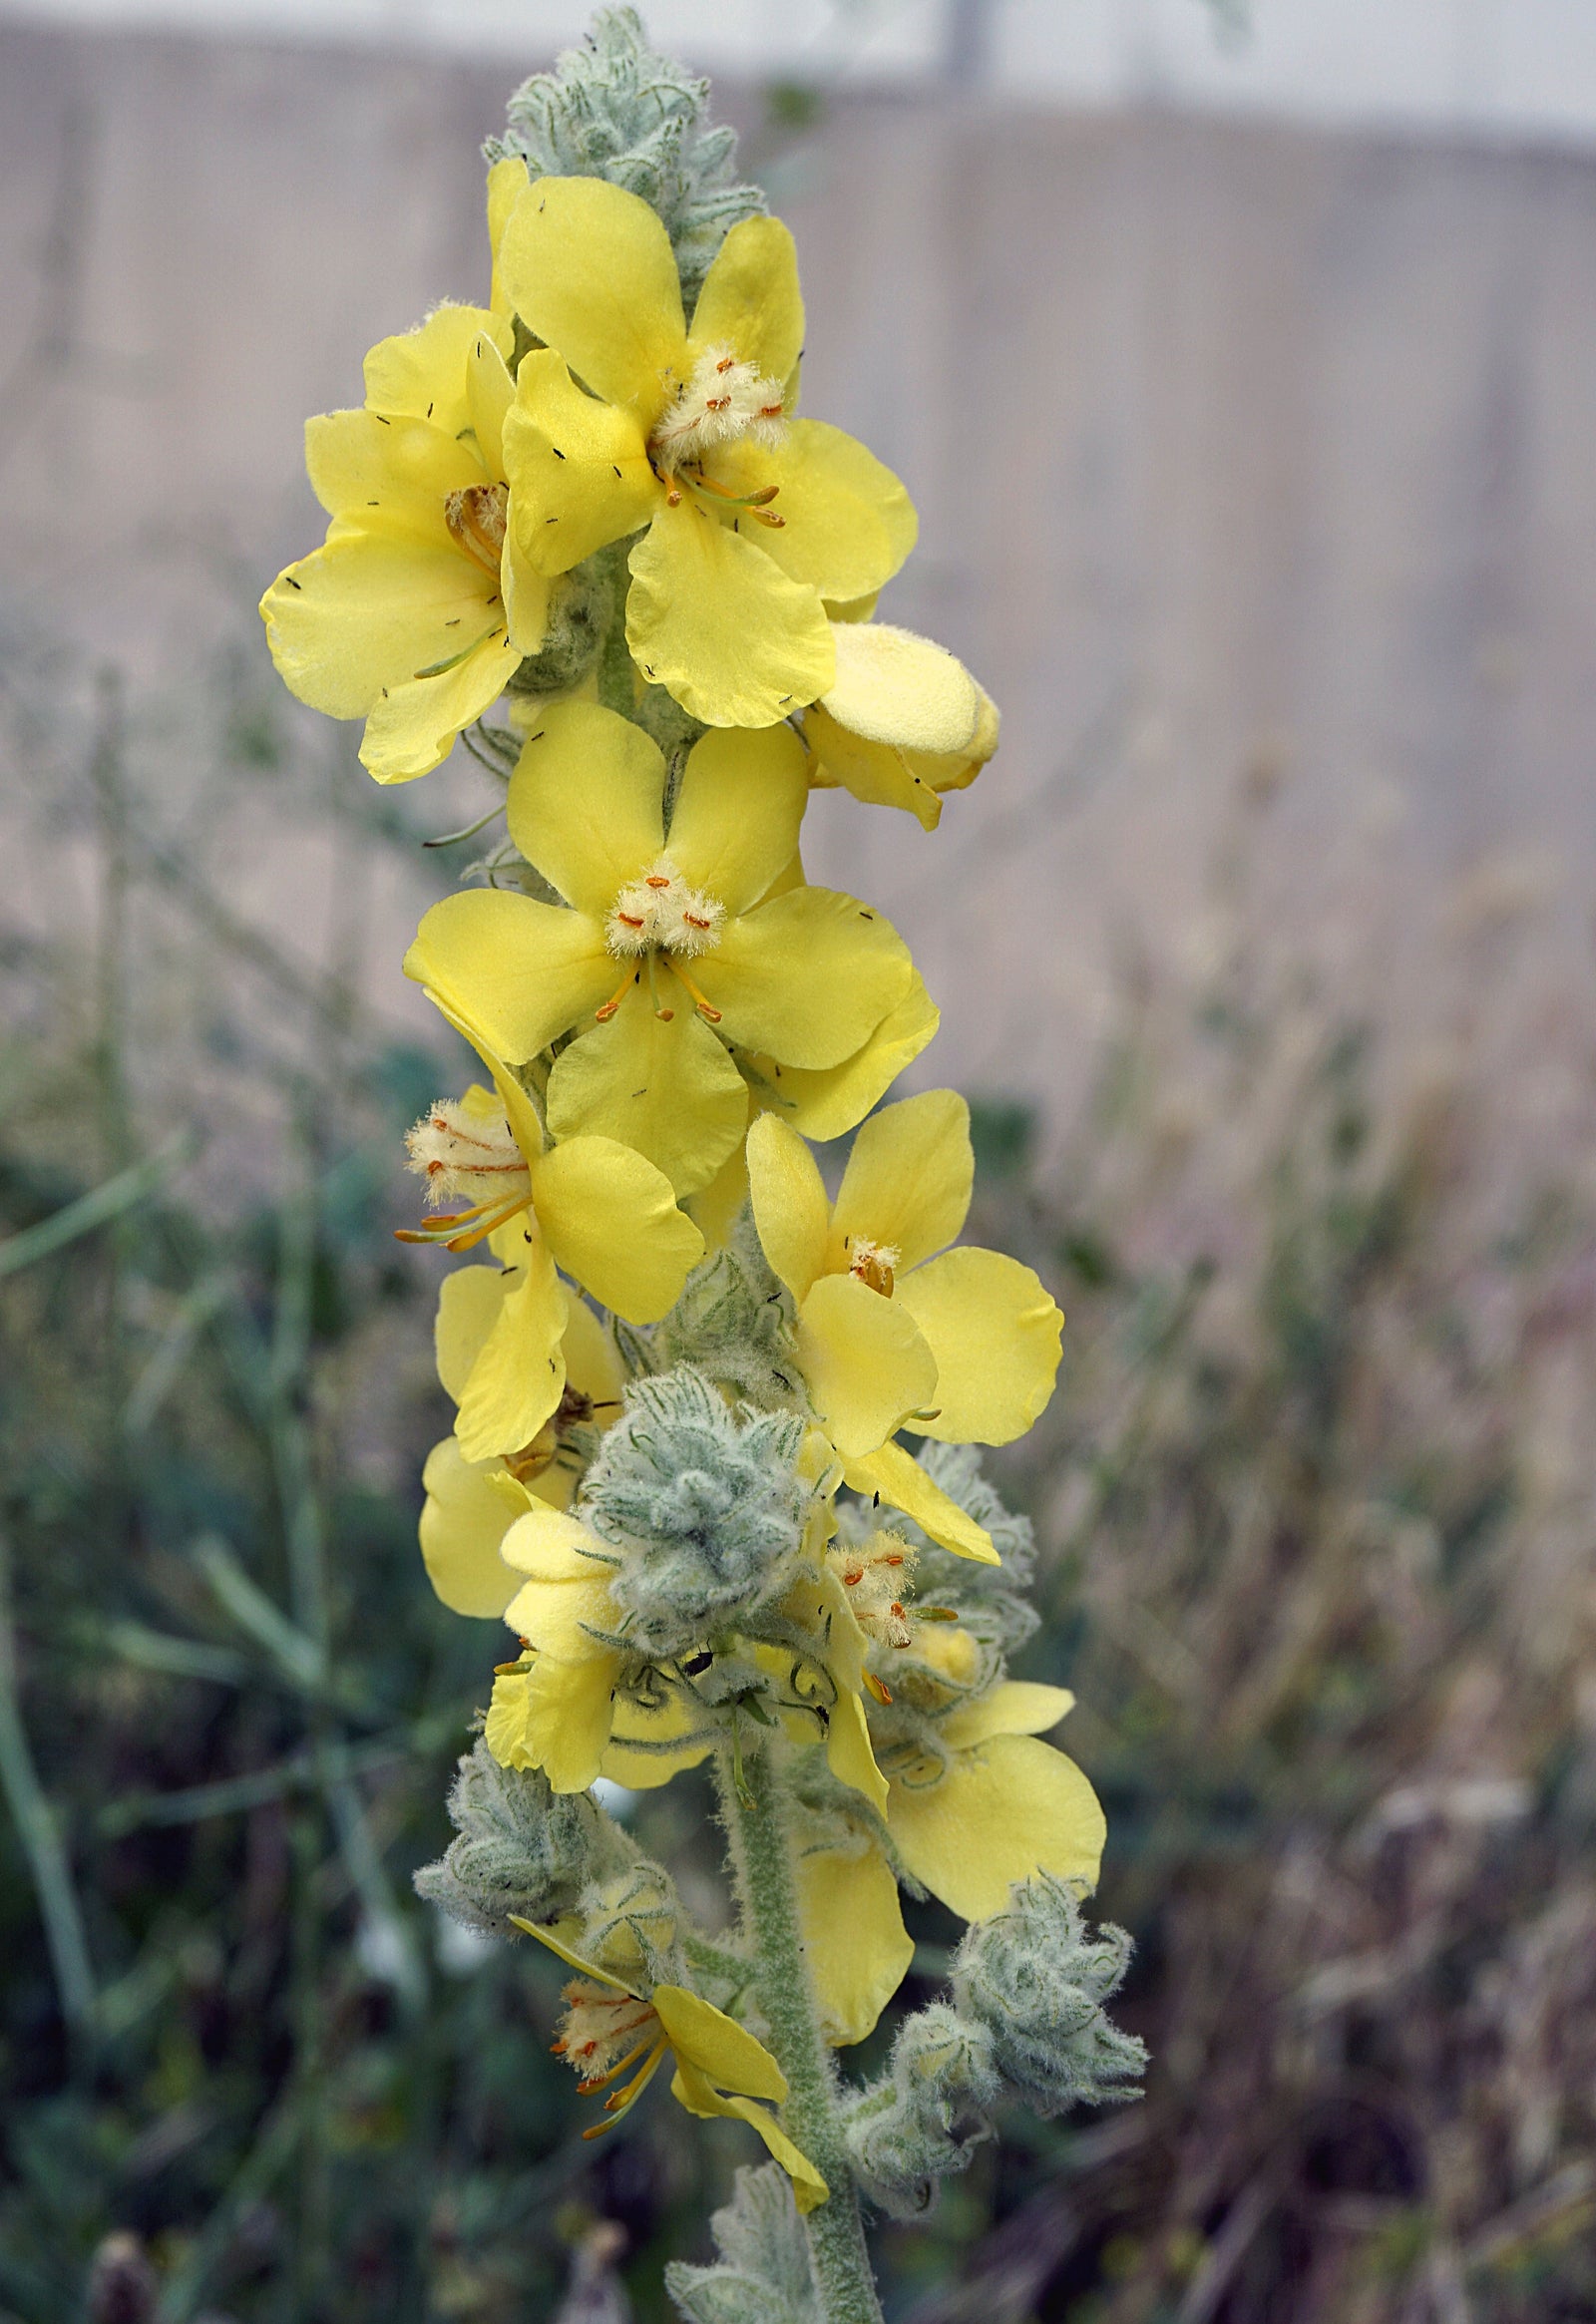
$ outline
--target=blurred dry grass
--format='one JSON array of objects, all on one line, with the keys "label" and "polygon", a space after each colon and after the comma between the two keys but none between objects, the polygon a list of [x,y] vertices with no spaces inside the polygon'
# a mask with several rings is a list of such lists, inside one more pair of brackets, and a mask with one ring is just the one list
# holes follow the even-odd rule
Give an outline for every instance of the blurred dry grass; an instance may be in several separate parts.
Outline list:
[{"label": "blurred dry grass", "polygon": [[[926,2226],[879,2238],[895,2315],[929,2324],[1547,2324],[1596,2317],[1596,1777],[1591,1565],[1596,1311],[1589,965],[1542,943],[1535,887],[1508,866],[1481,873],[1424,943],[1426,1050],[1392,963],[1411,963],[1414,903],[1380,881],[1378,832],[1352,861],[1335,927],[1282,926],[1270,908],[1269,782],[1239,792],[1195,942],[1128,950],[1097,1087],[1060,1160],[1037,1163],[1023,1106],[983,1106],[980,1234],[1035,1261],[1070,1313],[1062,1392],[1005,1475],[1038,1516],[1049,1619],[1030,1668],[1076,1688],[1073,1744],[1104,1792],[1113,1834],[1102,1907],[1139,1937],[1126,2012],[1156,2055],[1146,2104],[1106,2122],[1011,2126]],[[736,2135],[683,2138],[662,2105],[613,2146],[576,2144],[569,2087],[543,2054],[549,1983],[512,1953],[468,1962],[410,1898],[407,1871],[440,1843],[443,1780],[498,1641],[434,1607],[412,1545],[418,1459],[443,1417],[428,1363],[429,1278],[396,1256],[396,1133],[450,1073],[369,1011],[359,898],[379,878],[411,883],[428,801],[372,794],[342,741],[304,740],[247,652],[211,664],[184,700],[124,706],[116,687],[13,651],[1,674],[18,890],[1,960],[9,1028],[0,1066],[0,1484],[10,1564],[0,1676],[0,1927],[6,1946],[0,2315],[43,2324],[110,2316],[503,2320],[552,2313],[571,2243],[602,2216],[623,2228],[638,2315],[657,2317],[660,2258],[699,2251]],[[235,914],[232,869],[261,821],[290,829],[337,903],[319,961]],[[654,1843],[693,1845],[691,1792],[651,1801]],[[925,1913],[920,1989],[952,1930]]]}]

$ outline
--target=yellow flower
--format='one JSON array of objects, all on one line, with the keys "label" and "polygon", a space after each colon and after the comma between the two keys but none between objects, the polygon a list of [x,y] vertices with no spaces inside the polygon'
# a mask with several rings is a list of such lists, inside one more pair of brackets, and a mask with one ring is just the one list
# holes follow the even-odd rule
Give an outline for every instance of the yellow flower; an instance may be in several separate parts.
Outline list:
[{"label": "yellow flower", "polygon": [[799,2210],[809,2212],[830,2198],[826,2181],[758,2101],[781,2105],[788,2099],[788,2084],[775,2059],[743,2026],[685,1987],[663,1982],[644,1995],[572,1949],[558,1933],[511,1915],[516,1924],[579,1972],[579,1979],[564,1989],[568,2008],[555,2049],[580,2071],[584,2093],[605,2088],[634,2066],[633,2079],[605,2100],[605,2121],[583,2134],[590,2138],[614,2125],[638,2099],[668,2055],[674,2064],[671,2093],[688,2112],[700,2118],[725,2117],[747,2122],[791,2178]]},{"label": "yellow flower", "polygon": [[[433,1446],[423,1470],[425,1501],[418,1529],[425,1566],[438,1597],[456,1613],[479,1618],[501,1618],[521,1580],[500,1556],[501,1543],[512,1522],[537,1501],[564,1508],[575,1485],[575,1466],[566,1444],[568,1431],[583,1424],[602,1429],[619,1416],[622,1374],[612,1346],[589,1306],[567,1293],[567,1324],[560,1348],[566,1381],[557,1407],[534,1440],[510,1457],[468,1461],[454,1433]],[[444,1388],[458,1400],[492,1322],[478,1315],[474,1330],[440,1335],[439,1352]]]},{"label": "yellow flower", "polygon": [[595,1535],[574,1516],[546,1507],[530,1508],[510,1526],[498,1547],[502,1562],[524,1577],[503,1616],[531,1653],[530,1667],[505,1669],[497,1676],[484,1735],[490,1750],[503,1766],[543,1768],[556,1792],[584,1790],[599,1775],[610,1735],[612,1697],[625,1657],[611,1642],[619,1614],[608,1589],[614,1562]]},{"label": "yellow flower", "polygon": [[987,1920],[1005,1908],[1010,1885],[1040,1870],[1094,1888],[1106,1834],[1103,1813],[1088,1780],[1072,1760],[1038,1738],[1066,1715],[1074,1699],[1064,1689],[1004,1680],[985,1696],[954,1709],[939,1725],[947,1762],[911,1743],[881,1747],[889,1787],[888,1828],[907,1871],[965,1920]]},{"label": "yellow flower", "polygon": [[702,1235],[678,1210],[668,1181],[641,1156],[609,1137],[577,1137],[546,1150],[540,1124],[525,1091],[487,1046],[459,1020],[493,1073],[498,1097],[474,1086],[460,1102],[440,1101],[411,1133],[412,1161],[434,1192],[476,1192],[484,1198],[404,1239],[442,1241],[457,1251],[487,1239],[498,1265],[460,1269],[441,1286],[437,1330],[438,1368],[460,1405],[455,1430],[463,1459],[471,1462],[524,1453],[557,1412],[567,1383],[562,1345],[568,1327],[568,1303],[555,1269],[563,1268],[604,1307],[635,1323],[654,1322],[670,1309],[703,1251]]},{"label": "yellow flower", "polygon": [[817,788],[844,786],[860,801],[901,807],[916,815],[926,830],[936,829],[942,814],[942,793],[969,786],[997,749],[999,720],[995,704],[963,665],[948,650],[903,628],[872,622],[840,624],[834,630],[837,666],[833,685],[806,711],[800,723],[812,756],[812,781]]},{"label": "yellow flower", "polygon": [[510,216],[501,251],[501,280],[520,317],[545,346],[523,358],[506,435],[517,539],[530,565],[550,577],[564,573],[607,543],[647,529],[631,552],[626,640],[645,677],[663,685],[695,716],[715,726],[767,727],[827,691],[837,666],[825,604],[868,596],[898,570],[915,542],[915,512],[901,484],[857,442],[833,427],[792,417],[804,321],[792,235],[777,219],[747,219],[726,234],[686,327],[675,262],[661,221],[645,201],[597,178],[546,178],[531,184]]},{"label": "yellow flower", "polygon": [[586,1027],[557,1057],[547,1085],[548,1121],[557,1134],[596,1133],[620,1140],[658,1165],[681,1195],[705,1186],[742,1140],[749,1098],[733,1049],[804,1071],[826,1071],[854,1059],[915,983],[903,942],[882,917],[843,894],[788,882],[808,791],[801,745],[789,729],[708,734],[688,754],[667,833],[663,821],[666,764],[642,729],[590,702],[569,699],[546,710],[527,743],[509,794],[509,825],[515,843],[573,909],[500,890],[449,897],[426,915],[404,966],[446,1011],[502,1056],[526,1062],[568,1031]]},{"label": "yellow flower", "polygon": [[867,2039],[909,1970],[915,1947],[903,1924],[897,1881],[881,1847],[864,1826],[850,1823],[825,1839],[798,1844],[797,1883],[805,1953],[826,2038],[835,2047],[849,2046]]},{"label": "yellow flower", "polygon": [[1006,1443],[1029,1427],[1051,1393],[1059,1357],[1061,1314],[1033,1272],[1005,1255],[966,1247],[944,1250],[964,1227],[972,1193],[974,1164],[967,1103],[953,1091],[934,1091],[899,1102],[872,1117],[858,1133],[834,1208],[809,1150],[797,1134],[772,1114],[754,1122],[747,1140],[754,1219],[767,1260],[798,1305],[798,1356],[818,1420],[846,1462],[870,1456],[910,1420],[925,1435],[949,1442]]},{"label": "yellow flower", "polygon": [[280,575],[260,602],[273,659],[289,688],[308,705],[336,717],[367,719],[360,759],[382,783],[410,780],[441,764],[459,733],[495,702],[524,655],[537,651],[545,633],[550,582],[518,553],[509,530],[502,425],[514,390],[508,366],[514,332],[508,316],[473,307],[445,305],[416,331],[380,342],[365,359],[365,408],[323,415],[306,423],[306,461],[312,487],[331,520],[324,546]]}]

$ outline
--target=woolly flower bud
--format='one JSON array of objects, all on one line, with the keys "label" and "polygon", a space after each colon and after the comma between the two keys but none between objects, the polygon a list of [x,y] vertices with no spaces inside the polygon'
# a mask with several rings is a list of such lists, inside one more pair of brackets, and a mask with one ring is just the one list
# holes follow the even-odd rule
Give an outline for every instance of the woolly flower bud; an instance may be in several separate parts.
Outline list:
[{"label": "woolly flower bud", "polygon": [[418,1893],[468,1927],[485,1934],[506,1935],[509,1915],[545,1922],[571,1910],[588,1882],[619,1866],[630,1852],[630,1844],[587,1793],[555,1794],[542,1771],[502,1767],[481,1740],[460,1761],[447,1806],[458,1833],[441,1860],[419,1870],[413,1880]]},{"label": "woolly flower bud", "polygon": [[999,2095],[1000,2085],[986,2028],[945,2003],[934,2003],[901,2023],[887,2074],[851,2104],[845,2126],[851,2163],[865,2195],[896,2217],[914,2217],[932,2208],[940,2178],[965,2167],[977,2142],[991,2133],[987,2114]]},{"label": "woolly flower bud", "polygon": [[1005,2085],[1043,2118],[1056,2115],[1077,2104],[1101,2104],[1134,2096],[1146,2064],[1142,2041],[1119,2031],[1103,2014],[1103,2006],[1121,1985],[1131,1955],[1131,1939],[1109,1924],[1089,1934],[1070,1886],[1042,1872],[1013,1887],[1007,1911],[969,1929],[954,1962],[953,1990],[962,2015],[980,2023],[990,2036],[993,2057]]},{"label": "woolly flower bud", "polygon": [[680,1981],[684,1970],[679,1941],[683,1912],[674,1884],[663,1868],[640,1854],[630,1865],[586,1887],[576,1905],[583,1922],[581,1949],[585,1957],[627,1983]]},{"label": "woolly flower bud", "polygon": [[587,1477],[584,1515],[596,1534],[621,1557],[609,1590],[628,1617],[627,1639],[657,1656],[685,1652],[780,1588],[798,1548],[806,1488],[794,1471],[803,1425],[790,1414],[755,1414],[740,1421],[700,1373],[685,1365],[629,1387],[623,1416],[609,1431]]}]

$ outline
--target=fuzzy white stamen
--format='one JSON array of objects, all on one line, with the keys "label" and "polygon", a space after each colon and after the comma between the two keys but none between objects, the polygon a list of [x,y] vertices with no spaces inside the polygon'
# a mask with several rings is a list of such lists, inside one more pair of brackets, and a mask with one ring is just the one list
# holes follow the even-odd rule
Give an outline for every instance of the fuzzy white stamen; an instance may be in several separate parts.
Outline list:
[{"label": "fuzzy white stamen", "polygon": [[850,1274],[884,1297],[892,1297],[895,1285],[895,1278],[901,1255],[898,1247],[875,1242],[863,1236],[849,1236],[846,1241]]},{"label": "fuzzy white stamen", "polygon": [[780,442],[784,428],[782,382],[761,374],[754,363],[736,359],[728,348],[716,346],[699,355],[690,378],[665,409],[648,443],[655,468],[665,475],[700,461],[707,452],[722,444],[749,438],[770,448]]},{"label": "fuzzy white stamen", "polygon": [[827,1561],[844,1585],[852,1611],[867,1635],[882,1644],[903,1650],[911,1644],[915,1632],[902,1600],[912,1578],[917,1552],[906,1540],[893,1532],[876,1532],[865,1543],[835,1545],[827,1551]]},{"label": "fuzzy white stamen", "polygon": [[654,949],[691,960],[714,948],[726,913],[720,901],[688,886],[669,856],[661,856],[644,875],[622,888],[605,920],[606,945],[614,958],[634,958]]},{"label": "fuzzy white stamen", "polygon": [[628,1994],[577,1979],[563,1989],[568,2008],[560,2024],[554,2049],[577,2071],[584,2087],[600,2081],[640,2046],[647,2047],[661,2038],[660,2021],[651,2005]]},{"label": "fuzzy white stamen", "polygon": [[495,1203],[531,1188],[526,1161],[502,1110],[474,1106],[469,1098],[462,1101],[439,1099],[406,1135],[409,1168],[427,1179],[427,1200],[433,1205],[450,1196],[463,1196],[478,1204]]}]

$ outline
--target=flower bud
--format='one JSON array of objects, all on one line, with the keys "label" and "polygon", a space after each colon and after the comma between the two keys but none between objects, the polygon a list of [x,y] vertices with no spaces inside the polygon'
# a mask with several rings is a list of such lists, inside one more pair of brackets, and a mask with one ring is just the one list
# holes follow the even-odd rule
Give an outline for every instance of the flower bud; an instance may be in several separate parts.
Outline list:
[{"label": "flower bud", "polygon": [[1107,1924],[1090,1934],[1070,1885],[1044,1872],[1013,1886],[1008,1910],[969,1929],[954,1962],[953,1988],[960,2014],[986,2028],[997,2069],[1007,2087],[1042,2117],[1056,2116],[1076,2104],[1101,2104],[1134,2096],[1146,2063],[1145,2046],[1107,2020],[1102,2007],[1121,1985],[1132,1953],[1128,1934]]},{"label": "flower bud", "polygon": [[988,2113],[1001,2089],[986,2028],[945,2003],[933,2003],[900,2024],[887,2074],[851,2103],[845,2126],[851,2165],[867,2198],[898,2218],[923,2215],[935,2203],[938,2179],[967,2166],[975,2145],[991,2133]]},{"label": "flower bud", "polygon": [[460,1761],[447,1806],[458,1833],[441,1860],[418,1870],[413,1881],[419,1895],[478,1933],[506,1936],[509,1915],[542,1922],[571,1911],[589,1881],[623,1864],[632,1845],[587,1793],[555,1794],[542,1771],[501,1766],[481,1740]]},{"label": "flower bud", "polygon": [[628,1617],[627,1640],[660,1657],[687,1651],[780,1588],[798,1551],[806,1490],[794,1467],[802,1438],[802,1423],[788,1414],[755,1414],[739,1422],[717,1390],[687,1365],[630,1387],[624,1413],[605,1438],[587,1478],[584,1516],[596,1534],[621,1557],[610,1583],[611,1596]]}]

